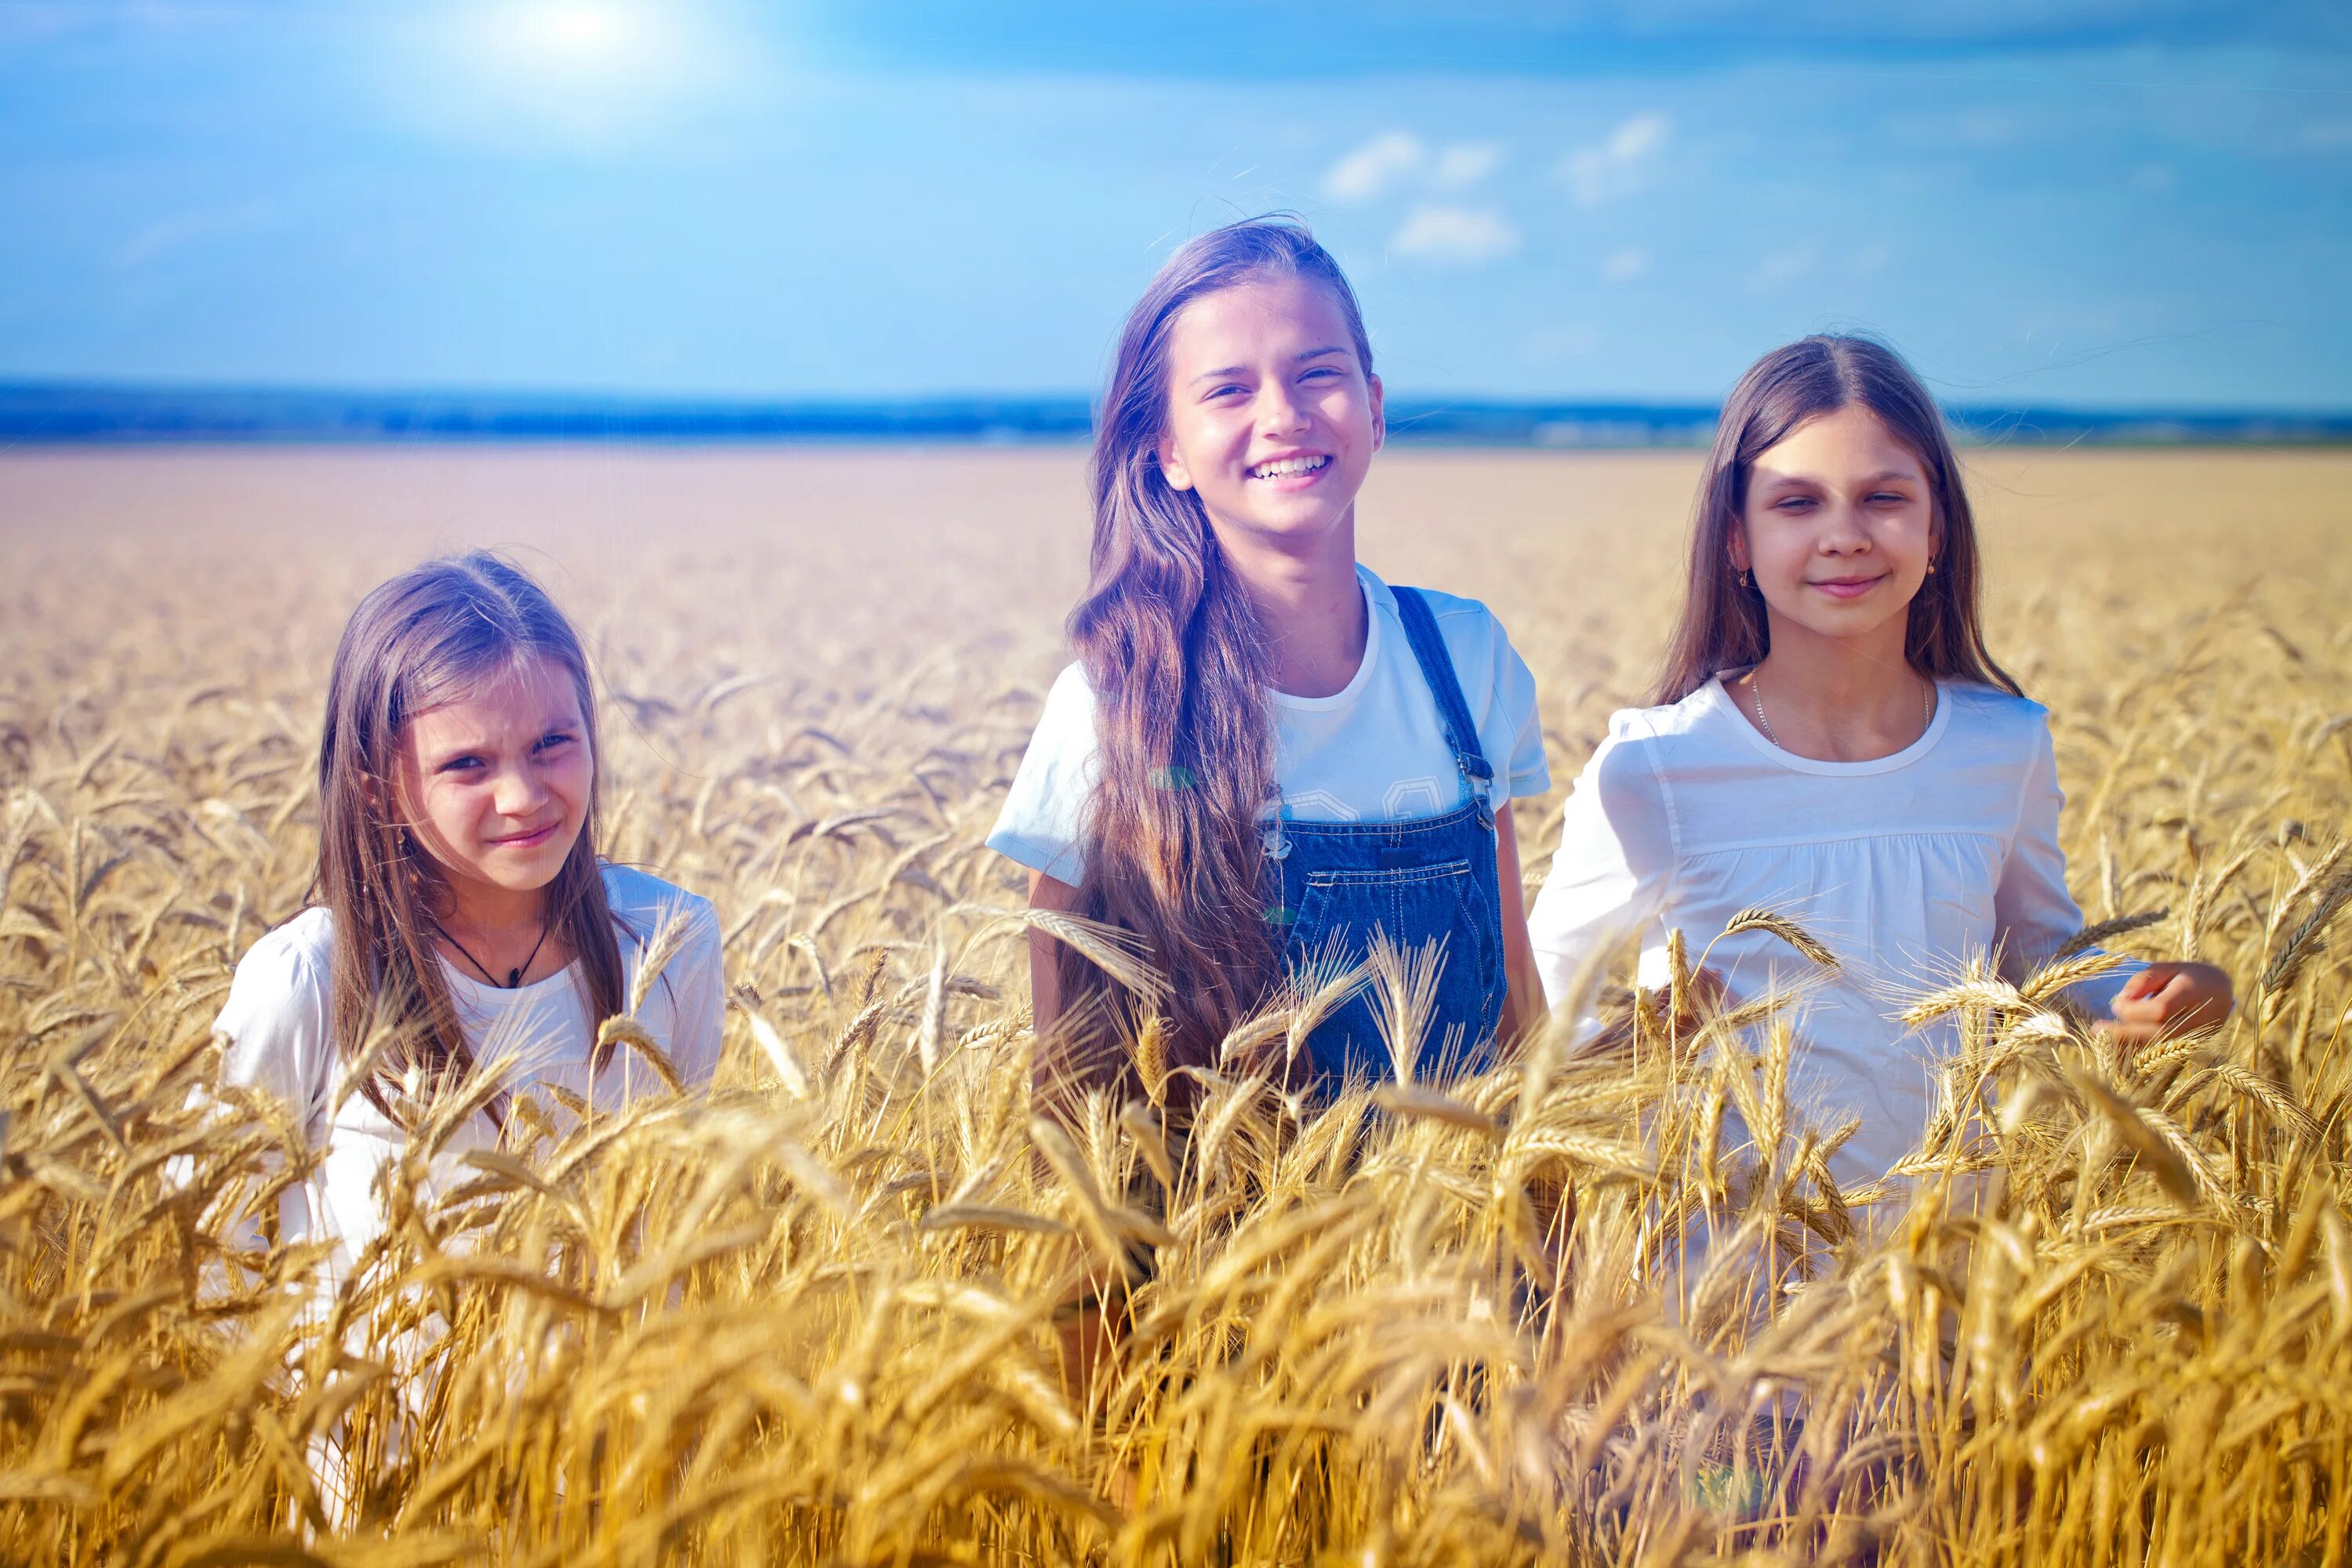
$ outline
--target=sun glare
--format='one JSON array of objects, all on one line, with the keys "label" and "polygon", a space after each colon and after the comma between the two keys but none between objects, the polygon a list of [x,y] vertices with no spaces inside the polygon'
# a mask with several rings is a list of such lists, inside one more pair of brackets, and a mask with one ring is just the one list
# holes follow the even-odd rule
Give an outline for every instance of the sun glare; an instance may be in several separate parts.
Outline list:
[{"label": "sun glare", "polygon": [[628,78],[659,67],[671,49],[658,12],[651,6],[615,0],[527,0],[490,14],[481,39],[499,66],[519,74],[574,79]]},{"label": "sun glare", "polygon": [[448,125],[467,127],[519,145],[540,142],[585,146],[646,133],[670,111],[724,75],[723,58],[715,50],[705,7],[669,0],[471,0],[444,10],[433,36],[433,68],[408,79],[404,89]]}]

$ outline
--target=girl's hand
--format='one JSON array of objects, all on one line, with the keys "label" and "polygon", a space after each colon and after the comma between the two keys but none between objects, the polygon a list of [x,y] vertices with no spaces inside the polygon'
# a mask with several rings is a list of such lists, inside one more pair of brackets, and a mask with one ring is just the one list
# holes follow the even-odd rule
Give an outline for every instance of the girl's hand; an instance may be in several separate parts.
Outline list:
[{"label": "girl's hand", "polygon": [[2216,1026],[2229,1017],[2234,1005],[2232,983],[2226,972],[2213,965],[2196,963],[2153,963],[2128,979],[2112,1003],[2112,1020],[2103,1026],[2122,1044],[2137,1047],[2165,1034],[2175,1036]]},{"label": "girl's hand", "polygon": [[[1676,1035],[1687,1037],[1704,1026],[1707,1017],[1723,1009],[1727,992],[1722,977],[1713,970],[1703,967],[1691,972],[1688,988],[1689,1009],[1671,1021]],[[1637,1025],[1632,1014],[1614,1017],[1580,1048],[1584,1052],[1603,1053],[1629,1049],[1634,1042]],[[1667,997],[1663,991],[1653,994],[1662,1015],[1667,1010]]]}]

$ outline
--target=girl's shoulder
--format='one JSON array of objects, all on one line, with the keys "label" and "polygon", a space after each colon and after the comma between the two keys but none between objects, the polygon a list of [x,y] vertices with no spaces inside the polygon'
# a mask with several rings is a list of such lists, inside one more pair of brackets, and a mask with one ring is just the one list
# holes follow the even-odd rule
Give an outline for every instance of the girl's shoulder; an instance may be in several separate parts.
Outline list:
[{"label": "girl's shoulder", "polygon": [[1712,678],[1675,702],[1615,710],[1611,715],[1602,746],[1612,751],[1645,750],[1663,752],[1679,750],[1692,742],[1724,738],[1722,720],[1738,717],[1727,710],[1728,700],[1718,678]]},{"label": "girl's shoulder", "polygon": [[[1490,652],[1497,638],[1507,644],[1508,639],[1499,620],[1483,601],[1418,584],[1408,591],[1417,594],[1430,611],[1450,652],[1460,664],[1467,654],[1474,656]],[[1358,570],[1372,605],[1392,616],[1398,616],[1397,595],[1400,590],[1387,584],[1370,569],[1360,564]]]},{"label": "girl's shoulder", "polygon": [[1096,748],[1096,716],[1098,698],[1082,662],[1073,661],[1065,666],[1052,684],[1031,735],[1029,757],[1048,763],[1059,759],[1091,757]]},{"label": "girl's shoulder", "polygon": [[329,910],[313,906],[261,935],[240,959],[213,1029],[227,1042],[221,1067],[223,1082],[270,1091],[308,1118],[322,1104],[336,1059],[331,1039],[333,926]]},{"label": "girl's shoulder", "polygon": [[[1516,723],[1535,726],[1537,696],[1533,677],[1499,619],[1482,601],[1433,588],[1416,586],[1407,591],[1416,594],[1428,609],[1447,658],[1474,715],[1486,713],[1495,703]],[[1373,613],[1392,626],[1402,647],[1404,631],[1396,590],[1360,564],[1358,569]],[[1549,782],[1532,786],[1538,794]]]},{"label": "girl's shoulder", "polygon": [[716,911],[708,899],[634,867],[605,863],[601,868],[608,908],[616,920],[641,936],[647,936],[673,919],[683,917],[692,927],[716,927]]},{"label": "girl's shoulder", "polygon": [[1060,670],[1048,689],[1044,710],[1048,717],[1076,713],[1090,716],[1096,703],[1096,693],[1083,661],[1072,660]]},{"label": "girl's shoulder", "polygon": [[333,955],[333,925],[331,912],[323,906],[311,906],[266,932],[250,946],[236,965],[236,975],[241,987],[325,992],[328,986]]},{"label": "girl's shoulder", "polygon": [[1946,679],[1938,682],[1939,700],[1950,705],[1952,726],[1977,747],[2015,748],[2030,754],[2048,746],[2049,711],[2044,706],[2026,697],[1969,680]]}]

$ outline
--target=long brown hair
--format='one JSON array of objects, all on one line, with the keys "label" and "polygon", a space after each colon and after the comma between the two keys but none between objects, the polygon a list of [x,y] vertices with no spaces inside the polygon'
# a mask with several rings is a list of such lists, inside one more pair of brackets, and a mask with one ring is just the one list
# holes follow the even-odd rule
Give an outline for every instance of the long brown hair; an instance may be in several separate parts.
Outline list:
[{"label": "long brown hair", "polygon": [[1719,671],[1759,664],[1769,649],[1769,621],[1760,591],[1740,584],[1728,558],[1728,543],[1744,510],[1749,473],[1759,457],[1814,417],[1853,405],[1867,408],[1921,463],[1929,483],[1937,538],[1935,568],[1909,605],[1905,653],[1913,668],[1931,678],[1969,680],[2022,696],[2017,683],[1989,656],[1982,635],[1979,606],[1980,560],[1973,516],[1942,415],[1916,374],[1891,347],[1866,336],[1821,334],[1772,350],[1744,373],[1724,405],[1699,485],[1691,535],[1686,594],[1651,703],[1676,703]]},{"label": "long brown hair", "polygon": [[[427,1079],[454,1082],[474,1068],[430,932],[449,910],[446,877],[402,823],[394,774],[404,728],[415,717],[533,658],[552,658],[575,683],[590,757],[601,761],[592,683],[583,646],[572,626],[533,578],[495,553],[477,552],[425,563],[378,586],[361,602],[343,632],[333,662],[320,755],[320,847],[310,899],[332,915],[331,1037],[344,1062],[358,1060],[382,1028],[391,1032],[364,1086],[372,1100],[390,1113],[381,1084],[414,1067]],[[624,1011],[625,973],[597,859],[601,765],[589,789],[587,818],[547,892],[549,927],[570,951],[593,1019]]]},{"label": "long brown hair", "polygon": [[[1089,471],[1094,520],[1088,590],[1068,621],[1071,638],[1095,695],[1098,773],[1085,818],[1079,911],[1141,935],[1170,985],[1167,1037],[1171,1065],[1206,1063],[1229,1030],[1265,998],[1278,953],[1265,925],[1259,817],[1276,792],[1268,691],[1274,669],[1261,630],[1195,493],[1171,486],[1158,465],[1171,403],[1169,343],[1176,320],[1195,300],[1262,277],[1299,276],[1328,289],[1340,308],[1363,374],[1371,374],[1371,353],[1355,295],[1334,260],[1297,221],[1274,216],[1236,223],[1194,237],[1166,263],[1127,317],[1097,423]],[[1079,1072],[1119,1071],[1118,1047],[1141,1031],[1140,1004],[1071,947],[1062,948],[1058,974]]]}]

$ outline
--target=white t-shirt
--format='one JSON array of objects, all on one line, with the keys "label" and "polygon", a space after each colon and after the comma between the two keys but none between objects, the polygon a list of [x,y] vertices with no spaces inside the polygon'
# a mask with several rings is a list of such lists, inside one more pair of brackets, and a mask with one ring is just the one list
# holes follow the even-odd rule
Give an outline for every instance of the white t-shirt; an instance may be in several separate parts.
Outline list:
[{"label": "white t-shirt", "polygon": [[[1922,994],[1951,983],[1972,955],[1998,954],[2001,973],[2014,979],[2082,928],[2056,837],[2062,798],[2045,709],[1977,684],[1941,684],[1935,716],[1919,741],[1888,757],[1853,763],[1810,760],[1775,747],[1741,714],[1718,678],[1673,706],[1618,711],[1567,802],[1560,844],[1528,921],[1546,990],[1557,1005],[1591,952],[1640,934],[1642,984],[1664,984],[1668,931],[1682,929],[1693,961],[1740,910],[1759,906],[1790,917],[1834,952],[1843,968],[1828,977],[1778,938],[1759,930],[1720,940],[1708,960],[1737,1005],[1778,986],[1801,989],[1795,1099],[1825,1132],[1856,1114],[1864,1123],[1832,1164],[1840,1181],[1874,1181],[1919,1142],[1932,1101],[1931,1065],[1952,1044],[1948,1026],[1911,1033],[1897,1016]],[[2077,986],[2072,998],[2102,1014],[2137,963]]]},{"label": "white t-shirt", "polygon": [[[261,937],[240,961],[215,1030],[229,1037],[222,1073],[226,1082],[270,1090],[290,1106],[310,1144],[326,1148],[320,1170],[280,1198],[281,1236],[287,1240],[333,1237],[341,1244],[329,1272],[337,1280],[384,1226],[373,1183],[380,1165],[398,1157],[405,1134],[362,1093],[354,1090],[331,1116],[330,1100],[341,1065],[331,1033],[332,924],[329,910],[313,907]],[[587,1072],[596,1030],[572,967],[511,991],[469,977],[444,959],[443,973],[477,1062],[516,1058],[507,1080],[516,1091],[557,1085],[605,1109],[664,1088],[655,1069],[622,1045],[592,1086]],[[606,866],[602,874],[610,910],[635,940],[621,936],[625,986],[633,985],[649,941],[676,917],[687,921],[684,939],[657,978],[637,1016],[688,1085],[708,1081],[718,1061],[724,999],[718,921],[709,901],[635,869]],[[466,1150],[496,1146],[498,1129],[479,1113],[436,1156],[432,1173],[436,1184],[457,1174]],[[566,1119],[558,1102],[543,1094],[537,1099],[560,1126]]]},{"label": "white t-shirt", "polygon": [[[1445,737],[1436,701],[1414,658],[1391,589],[1369,569],[1357,567],[1368,610],[1366,647],[1360,667],[1342,691],[1318,699],[1271,692],[1279,799],[1266,814],[1306,822],[1395,821],[1444,815],[1465,801],[1465,781]],[[988,844],[1019,864],[1076,886],[1084,871],[1080,834],[1098,769],[1094,694],[1082,666],[1073,662],[1057,677]],[[1486,793],[1496,810],[1512,798],[1542,795],[1550,788],[1532,676],[1492,613],[1477,602],[1423,589],[1493,775]]]}]

